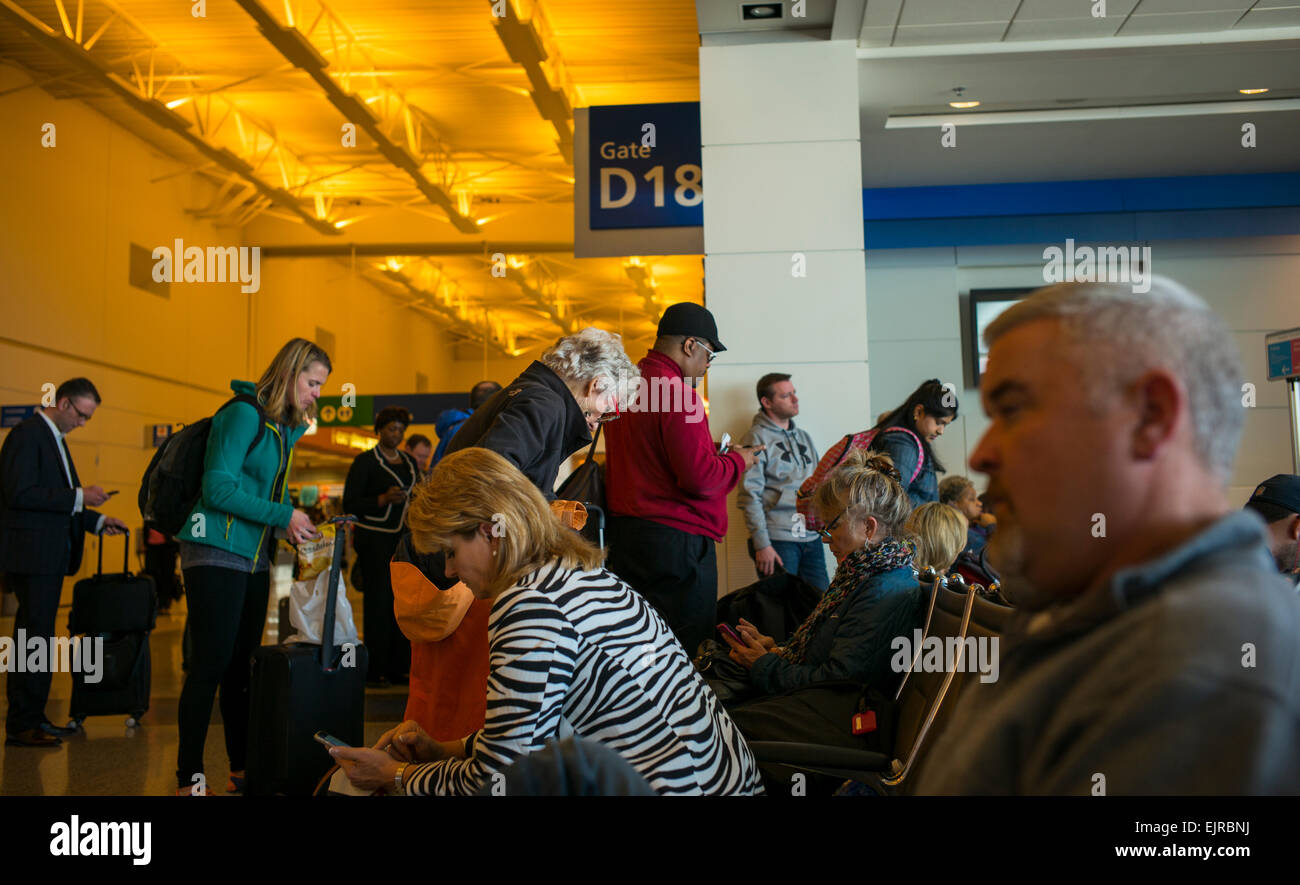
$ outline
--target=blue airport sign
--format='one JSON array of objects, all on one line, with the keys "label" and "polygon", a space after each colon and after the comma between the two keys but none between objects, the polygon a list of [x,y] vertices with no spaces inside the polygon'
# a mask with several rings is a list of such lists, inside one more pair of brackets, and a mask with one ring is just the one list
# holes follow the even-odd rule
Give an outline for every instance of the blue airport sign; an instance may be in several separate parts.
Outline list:
[{"label": "blue airport sign", "polygon": [[680,102],[655,104],[590,107],[588,128],[590,229],[703,226],[700,103]]},{"label": "blue airport sign", "polygon": [[0,429],[15,427],[23,421],[35,414],[40,405],[35,404],[31,405],[6,405],[0,406]]}]

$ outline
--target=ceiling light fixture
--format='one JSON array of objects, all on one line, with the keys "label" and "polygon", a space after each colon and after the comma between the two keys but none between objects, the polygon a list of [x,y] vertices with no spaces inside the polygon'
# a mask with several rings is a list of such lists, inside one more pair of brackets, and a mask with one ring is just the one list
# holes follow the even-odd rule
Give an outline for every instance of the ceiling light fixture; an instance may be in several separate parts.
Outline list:
[{"label": "ceiling light fixture", "polygon": [[949,106],[955,109],[968,109],[977,107],[982,103],[977,100],[964,100],[965,86],[958,86],[953,88],[955,99],[949,102]]},{"label": "ceiling light fixture", "polygon": [[783,18],[782,3],[763,3],[761,4],[741,4],[742,20],[753,20]]},{"label": "ceiling light fixture", "polygon": [[1244,88],[1238,90],[1240,94],[1247,95],[1254,95],[1266,93],[1270,90],[1267,88]]}]

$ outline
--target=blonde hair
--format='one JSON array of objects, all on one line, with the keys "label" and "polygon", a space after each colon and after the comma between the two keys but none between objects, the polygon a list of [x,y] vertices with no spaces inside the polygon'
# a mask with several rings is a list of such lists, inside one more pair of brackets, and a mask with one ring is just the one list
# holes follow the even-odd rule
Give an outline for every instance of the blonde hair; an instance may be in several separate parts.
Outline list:
[{"label": "blonde hair", "polygon": [[891,457],[885,453],[855,448],[815,491],[813,501],[823,524],[829,524],[839,513],[844,512],[850,520],[860,523],[871,517],[876,519],[885,530],[885,537],[893,537],[900,533],[912,506]]},{"label": "blonde hair", "polygon": [[425,554],[450,548],[452,536],[470,537],[484,524],[491,524],[500,544],[494,562],[495,572],[486,590],[492,596],[517,583],[520,578],[558,558],[563,568],[597,569],[602,565],[602,551],[557,521],[542,493],[510,461],[488,449],[470,447],[445,456],[434,469],[430,477],[415,487],[407,518],[416,552]]},{"label": "blonde hair", "polygon": [[930,566],[941,572],[946,572],[966,545],[968,522],[964,515],[948,504],[937,502],[930,502],[918,506],[908,518],[904,529],[915,541],[918,548],[913,562],[918,571]]},{"label": "blonde hair", "polygon": [[330,359],[323,349],[307,339],[293,338],[281,348],[256,385],[256,395],[267,415],[274,420],[293,427],[304,424],[316,414],[315,403],[305,410],[298,406],[296,392],[299,375],[308,370],[313,363],[319,363],[329,372],[333,371]]}]

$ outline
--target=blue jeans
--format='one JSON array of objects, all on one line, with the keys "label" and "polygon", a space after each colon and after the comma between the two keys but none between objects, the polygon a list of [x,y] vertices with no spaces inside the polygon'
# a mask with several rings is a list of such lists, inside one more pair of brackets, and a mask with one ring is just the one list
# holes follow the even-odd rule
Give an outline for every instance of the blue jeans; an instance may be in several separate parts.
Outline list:
[{"label": "blue jeans", "polygon": [[[786,572],[795,575],[814,587],[824,591],[829,585],[823,550],[824,546],[820,539],[805,542],[772,540],[771,544],[782,561]],[[755,553],[751,540],[749,545],[751,558]]]}]

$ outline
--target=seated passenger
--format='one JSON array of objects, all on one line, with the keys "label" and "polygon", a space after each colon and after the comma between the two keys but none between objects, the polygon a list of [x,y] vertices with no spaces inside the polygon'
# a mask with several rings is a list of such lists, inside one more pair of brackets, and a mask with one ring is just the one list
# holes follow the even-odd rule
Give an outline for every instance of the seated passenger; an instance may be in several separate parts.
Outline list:
[{"label": "seated passenger", "polygon": [[967,680],[944,730],[930,747],[914,788],[919,794],[1240,794],[1300,792],[1300,692],[1296,691],[1300,641],[1300,601],[1275,568],[1259,517],[1230,509],[1226,492],[1244,421],[1241,363],[1229,331],[1203,301],[1173,281],[1156,276],[1145,294],[1126,284],[1061,284],[1038,291],[999,315],[984,332],[991,351],[980,389],[991,423],[969,459],[972,467],[986,474],[1000,525],[988,546],[1016,612],[1003,627],[1000,676],[994,683]]},{"label": "seated passenger", "polygon": [[1279,571],[1291,581],[1300,592],[1300,476],[1289,474],[1278,474],[1267,480],[1256,489],[1245,506],[1259,514],[1268,524],[1269,547]]},{"label": "seated passenger", "polygon": [[986,513],[981,498],[976,493],[974,485],[969,478],[962,476],[950,476],[941,481],[939,485],[939,502],[954,508],[964,516],[967,521],[967,540],[963,552],[976,554],[986,546],[989,537],[996,527],[996,521],[991,514]]},{"label": "seated passenger", "polygon": [[916,616],[917,584],[913,572],[915,544],[903,535],[903,526],[912,506],[889,456],[855,449],[817,490],[813,502],[826,528],[819,531],[839,563],[831,584],[816,608],[782,648],[743,619],[737,630],[744,643],[723,635],[731,649],[731,658],[749,669],[751,682],[767,695],[834,680],[873,684],[883,690],[899,678],[890,669],[891,638],[911,631]]},{"label": "seated passenger", "polygon": [[939,574],[949,574],[954,562],[967,543],[967,521],[964,515],[946,504],[932,501],[915,509],[909,517],[905,525],[905,531],[916,543],[917,550],[913,567],[918,571],[933,567]]},{"label": "seated passenger", "polygon": [[373,749],[332,749],[354,785],[367,790],[385,788],[411,795],[472,795],[513,762],[544,747],[551,740],[574,735],[596,741],[622,755],[658,794],[748,795],[762,792],[755,761],[736,728],[657,613],[621,580],[601,567],[601,552],[556,519],[539,489],[512,464],[492,451],[474,447],[446,455],[417,493],[407,516],[416,552],[445,551],[447,578],[459,578],[478,598],[491,600],[486,724],[482,730],[452,743],[437,743],[412,721],[388,731]]}]

